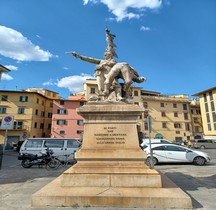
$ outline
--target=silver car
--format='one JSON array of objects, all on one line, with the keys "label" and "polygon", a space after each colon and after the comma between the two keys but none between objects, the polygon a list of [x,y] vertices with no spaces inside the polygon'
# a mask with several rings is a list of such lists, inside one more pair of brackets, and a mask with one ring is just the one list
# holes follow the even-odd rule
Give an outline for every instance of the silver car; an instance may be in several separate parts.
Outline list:
[{"label": "silver car", "polygon": [[195,140],[193,144],[194,149],[195,148],[206,149],[216,149],[216,140],[208,139],[198,139],[200,140]]},{"label": "silver car", "polygon": [[150,166],[151,160],[153,165],[155,165],[158,163],[193,163],[197,165],[204,165],[208,162],[210,161],[210,157],[205,153],[201,151],[193,150],[186,147],[172,144],[153,144],[151,145],[152,151],[152,160],[151,157],[150,150],[150,146],[144,149],[147,155],[146,163]]}]

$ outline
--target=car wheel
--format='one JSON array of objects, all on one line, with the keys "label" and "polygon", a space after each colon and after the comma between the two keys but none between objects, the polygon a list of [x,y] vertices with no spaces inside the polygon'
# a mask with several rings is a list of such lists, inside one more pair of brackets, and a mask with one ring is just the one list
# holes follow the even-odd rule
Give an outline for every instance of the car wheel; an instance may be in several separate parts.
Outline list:
[{"label": "car wheel", "polygon": [[200,149],[205,149],[206,148],[203,144],[202,146],[201,144]]},{"label": "car wheel", "polygon": [[194,160],[194,162],[195,164],[200,166],[205,165],[206,161],[205,158],[204,158],[200,156],[198,158],[197,156]]},{"label": "car wheel", "polygon": [[[154,165],[156,165],[158,162],[158,160],[154,157],[152,157],[152,163]],[[146,162],[146,163],[149,167],[150,165],[151,161],[150,163],[151,159],[150,157],[147,157]]]}]

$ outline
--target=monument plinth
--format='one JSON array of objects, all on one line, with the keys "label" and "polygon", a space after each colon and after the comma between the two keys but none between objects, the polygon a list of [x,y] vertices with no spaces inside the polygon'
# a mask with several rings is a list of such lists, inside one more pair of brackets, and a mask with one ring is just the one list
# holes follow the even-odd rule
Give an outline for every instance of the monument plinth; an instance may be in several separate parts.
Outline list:
[{"label": "monument plinth", "polygon": [[144,163],[146,155],[139,146],[137,130],[137,120],[144,110],[140,106],[121,103],[99,103],[93,102],[81,107],[77,111],[84,119],[84,130],[83,143],[81,148],[75,155],[77,163],[52,182],[33,195],[32,202],[32,206],[71,206],[76,205],[82,207],[88,206],[105,207],[119,207],[162,208],[192,208],[191,199],[182,191],[169,180],[153,169],[151,169]]}]

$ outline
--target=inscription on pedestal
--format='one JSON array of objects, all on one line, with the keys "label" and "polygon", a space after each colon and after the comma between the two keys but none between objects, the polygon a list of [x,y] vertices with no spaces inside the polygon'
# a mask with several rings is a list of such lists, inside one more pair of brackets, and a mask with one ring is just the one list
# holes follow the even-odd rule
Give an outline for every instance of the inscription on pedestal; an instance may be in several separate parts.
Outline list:
[{"label": "inscription on pedestal", "polygon": [[102,130],[104,132],[102,133],[95,133],[94,135],[96,140],[96,144],[125,144],[126,139],[127,135],[127,134],[119,130],[118,127],[114,126],[104,126]]}]

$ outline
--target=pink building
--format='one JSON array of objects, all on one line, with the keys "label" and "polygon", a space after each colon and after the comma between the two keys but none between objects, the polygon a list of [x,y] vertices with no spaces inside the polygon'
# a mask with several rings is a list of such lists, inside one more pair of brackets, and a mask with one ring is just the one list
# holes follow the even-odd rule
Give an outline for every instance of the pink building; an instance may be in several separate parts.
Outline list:
[{"label": "pink building", "polygon": [[84,105],[86,101],[85,97],[81,96],[70,96],[69,95],[68,100],[61,100],[63,99],[55,100],[53,102],[53,109],[52,122],[51,137],[56,138],[81,138],[84,129],[83,124],[83,118],[79,115],[77,114],[76,109],[77,108]]}]

